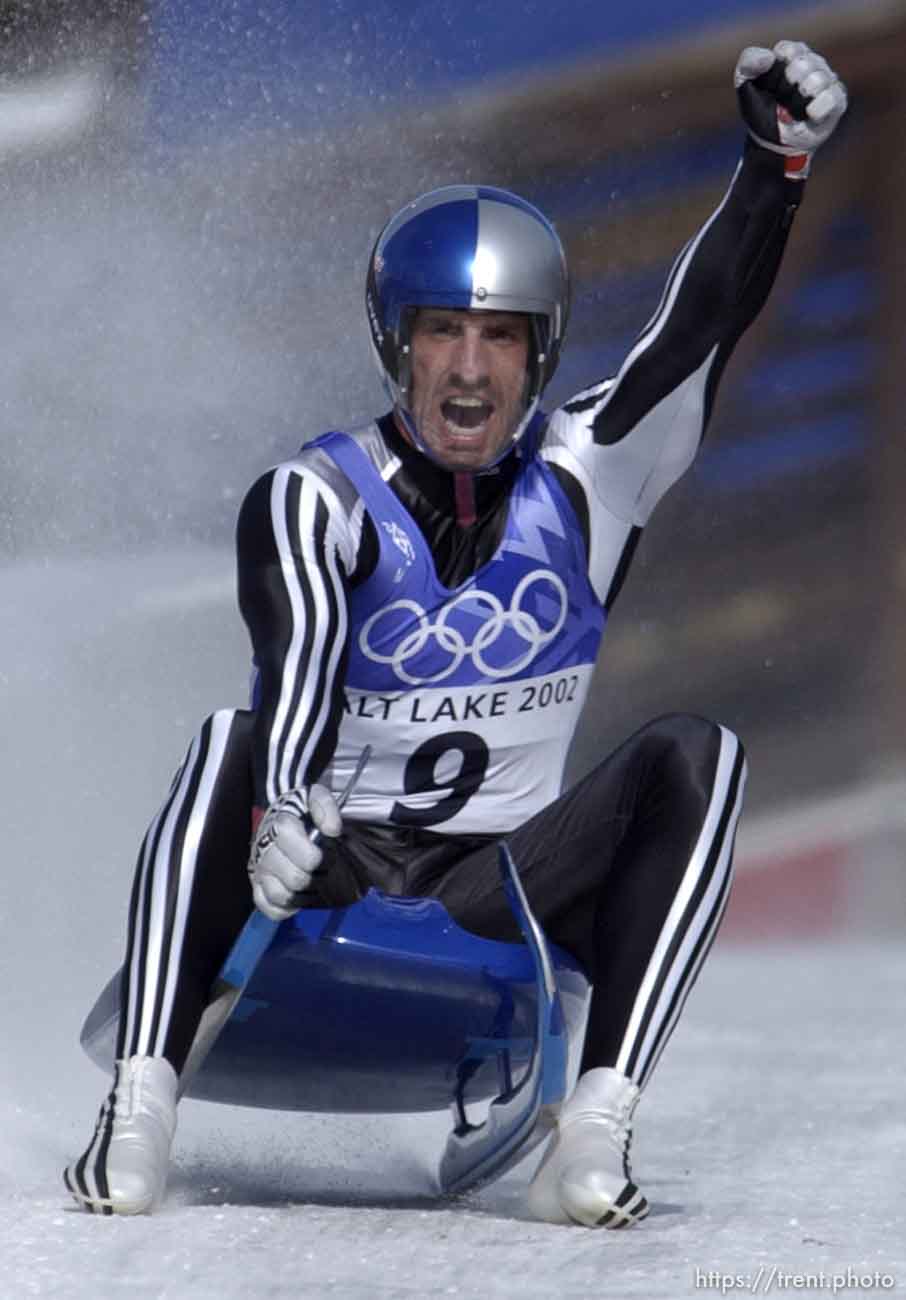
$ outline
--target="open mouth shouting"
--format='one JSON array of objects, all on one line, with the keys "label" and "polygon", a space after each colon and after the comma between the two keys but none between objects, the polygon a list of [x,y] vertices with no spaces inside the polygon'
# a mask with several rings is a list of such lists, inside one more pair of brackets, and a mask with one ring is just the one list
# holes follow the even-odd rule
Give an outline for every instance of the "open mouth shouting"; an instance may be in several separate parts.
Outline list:
[{"label": "open mouth shouting", "polygon": [[486,400],[478,397],[457,395],[447,398],[441,405],[441,413],[448,428],[455,433],[476,432],[483,429],[494,413],[495,406]]}]

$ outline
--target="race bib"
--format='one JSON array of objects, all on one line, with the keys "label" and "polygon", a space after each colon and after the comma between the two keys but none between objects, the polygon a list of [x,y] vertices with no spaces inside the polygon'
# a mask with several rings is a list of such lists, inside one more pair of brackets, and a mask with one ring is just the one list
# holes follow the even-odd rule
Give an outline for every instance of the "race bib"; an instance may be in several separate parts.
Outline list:
[{"label": "race bib", "polygon": [[585,664],[535,677],[485,685],[417,688],[402,692],[380,694],[345,689],[344,711],[329,782],[335,790],[343,787],[364,745],[370,745],[373,753],[343,813],[347,818],[461,833],[502,833],[513,829],[559,796],[567,752],[587,695],[593,665]]}]

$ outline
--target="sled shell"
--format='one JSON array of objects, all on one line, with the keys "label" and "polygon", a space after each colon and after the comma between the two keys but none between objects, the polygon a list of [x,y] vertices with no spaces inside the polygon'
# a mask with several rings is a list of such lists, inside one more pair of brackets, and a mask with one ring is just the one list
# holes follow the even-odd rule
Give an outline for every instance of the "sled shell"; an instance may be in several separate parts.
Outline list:
[{"label": "sled shell", "polygon": [[[459,1095],[472,1101],[500,1094],[530,1061],[535,1033],[535,969],[527,946],[481,938],[460,928],[436,899],[390,897],[372,888],[363,900],[342,909],[303,909],[282,926],[186,1095],[211,1101],[283,1110],[396,1113],[441,1110]],[[87,1053],[101,1068],[112,1069],[119,1010],[120,974],[109,982],[85,1022],[80,1040]],[[582,1042],[590,988],[576,960],[549,944],[570,1045]]]}]

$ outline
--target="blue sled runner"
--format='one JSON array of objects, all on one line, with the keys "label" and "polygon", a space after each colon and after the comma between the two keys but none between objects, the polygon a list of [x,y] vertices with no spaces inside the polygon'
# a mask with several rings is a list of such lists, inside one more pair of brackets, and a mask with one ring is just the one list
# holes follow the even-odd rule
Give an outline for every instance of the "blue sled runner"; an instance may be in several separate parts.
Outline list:
[{"label": "blue sled runner", "polygon": [[[443,1192],[456,1193],[501,1174],[547,1135],[554,1123],[571,1073],[570,1049],[581,1050],[591,990],[576,960],[549,943],[530,910],[508,848],[500,846],[500,867],[507,896],[526,942],[514,944],[480,938],[460,928],[437,900],[389,896],[373,889],[358,903],[339,909],[304,909],[280,925],[254,912],[224,965],[209,1007],[218,1022],[204,1043],[204,1020],[180,1082],[184,1096],[231,1104],[300,1111],[404,1113],[452,1108],[454,1124],[440,1162],[439,1179]],[[119,1015],[120,972],[106,986],[84,1024],[80,1042],[100,1067],[112,1072]],[[472,1123],[466,1109],[489,1100],[483,1120]]]}]

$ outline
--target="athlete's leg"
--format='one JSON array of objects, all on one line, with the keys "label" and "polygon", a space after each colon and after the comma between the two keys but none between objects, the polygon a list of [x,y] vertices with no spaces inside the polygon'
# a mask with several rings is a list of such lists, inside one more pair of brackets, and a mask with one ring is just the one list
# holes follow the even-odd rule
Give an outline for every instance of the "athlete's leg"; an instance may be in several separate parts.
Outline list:
[{"label": "athlete's leg", "polygon": [[253,714],[225,709],[208,718],[193,741],[160,812],[150,826],[140,850],[131,899],[117,1056],[150,1055],[166,1057],[177,1073],[181,1070],[216,974],[253,906],[247,868],[251,828],[252,795],[249,750]]},{"label": "athlete's leg", "polygon": [[177,1081],[217,972],[253,906],[246,868],[250,838],[252,795],[249,756],[252,714],[221,710],[206,721],[193,742],[164,803],[141,845],[132,893],[113,1086],[101,1110],[94,1136],[84,1155],[64,1172],[66,1184],[80,1203],[99,1213],[136,1213],[150,1208],[162,1195],[174,1129]]},{"label": "athlete's leg", "polygon": [[[642,1087],[662,1050],[715,933],[727,901],[734,836],[746,770],[740,741],[724,728],[689,715],[670,715],[648,724],[564,795],[507,838],[531,905],[549,938],[578,957],[595,986],[582,1069],[612,1064]],[[461,925],[488,936],[516,940],[519,936],[496,872],[492,845],[464,858],[435,891]]]},{"label": "athlete's leg", "polygon": [[[740,742],[727,730],[693,717],[673,714],[645,727],[579,784],[508,838],[531,905],[550,938],[574,953],[584,964],[594,985],[579,1084],[563,1108],[556,1136],[533,1182],[529,1204],[539,1218],[623,1227],[646,1215],[649,1206],[631,1179],[628,1157],[632,1115],[640,1093],[670,1035],[715,934],[728,898],[733,842],[746,775]],[[438,892],[459,923],[491,937],[517,938],[502,892],[493,879],[492,850],[484,848],[464,859]]]}]

